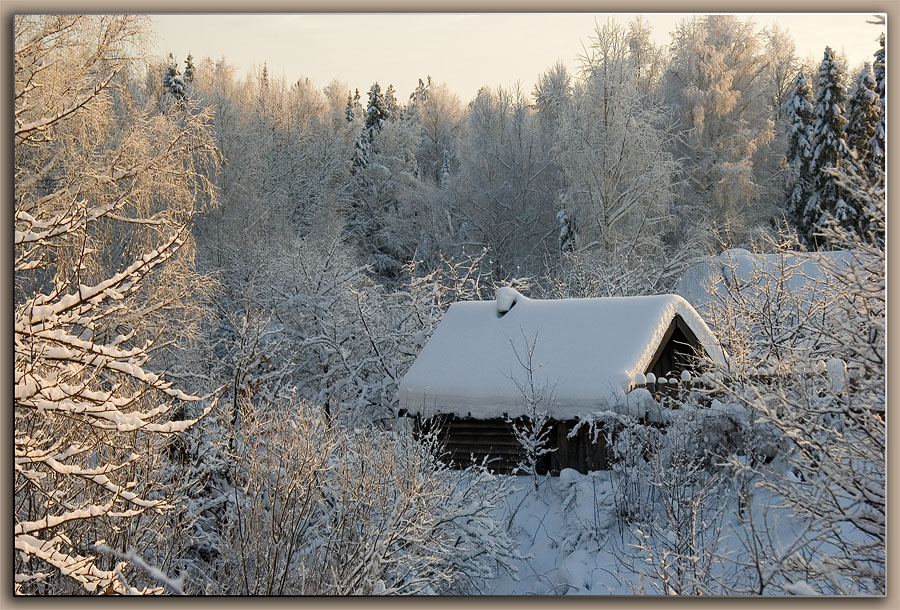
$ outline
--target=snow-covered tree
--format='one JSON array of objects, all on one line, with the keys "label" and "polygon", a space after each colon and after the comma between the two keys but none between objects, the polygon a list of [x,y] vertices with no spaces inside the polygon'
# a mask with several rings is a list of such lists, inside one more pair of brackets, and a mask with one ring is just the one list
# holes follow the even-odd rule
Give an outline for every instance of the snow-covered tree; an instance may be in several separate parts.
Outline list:
[{"label": "snow-covered tree", "polygon": [[396,115],[400,109],[396,97],[396,93],[391,83],[389,85],[384,94],[384,108],[388,119]]},{"label": "snow-covered tree", "polygon": [[672,181],[677,165],[667,150],[668,140],[664,130],[662,108],[641,94],[630,59],[628,41],[625,30],[611,22],[602,27],[598,25],[586,56],[582,58],[582,75],[562,127],[559,146],[559,163],[564,174],[567,188],[566,212],[569,219],[577,223],[581,249],[597,250],[605,254],[640,251],[645,253],[660,249],[662,236],[666,230],[673,198]]},{"label": "snow-covered tree", "polygon": [[163,363],[167,350],[185,348],[195,329],[211,279],[194,273],[190,223],[199,203],[215,204],[215,189],[207,177],[216,160],[207,111],[193,109],[176,120],[153,111],[154,99],[132,114],[127,110],[141,104],[127,80],[129,55],[146,40],[147,18],[128,15],[19,15],[14,22],[15,147],[14,254],[14,506],[15,590],[22,593],[119,593],[179,591],[179,584],[155,568],[171,567],[159,540],[161,524],[153,515],[171,509],[174,498],[161,479],[164,438],[186,430],[215,404],[211,396],[194,395],[165,379]]},{"label": "snow-covered tree", "polygon": [[786,189],[786,216],[792,225],[800,227],[803,211],[811,193],[812,177],[809,164],[812,158],[812,136],[811,131],[814,119],[814,111],[810,97],[810,90],[807,81],[800,72],[795,78],[793,94],[785,104],[784,113],[787,121],[789,121],[788,142],[786,157],[789,169],[785,183]]},{"label": "snow-covered tree", "polygon": [[563,62],[558,62],[541,74],[534,86],[533,95],[535,102],[535,107],[542,122],[549,128],[557,128],[568,110],[573,92],[572,78]]},{"label": "snow-covered tree", "polygon": [[853,223],[856,213],[846,200],[839,186],[839,179],[833,171],[841,172],[845,170],[849,159],[849,149],[845,140],[847,119],[845,117],[846,91],[843,81],[843,72],[830,47],[826,47],[819,69],[816,94],[814,102],[815,118],[812,128],[813,151],[810,168],[813,184],[812,192],[803,211],[801,234],[808,243],[822,245],[817,235],[825,226],[830,216],[844,223]]},{"label": "snow-covered tree", "polygon": [[848,147],[853,155],[853,164],[859,169],[867,169],[872,163],[871,157],[870,142],[875,135],[881,115],[880,108],[880,99],[875,91],[877,84],[869,63],[865,63],[857,78],[856,86],[851,93],[847,105],[847,133],[846,142]]},{"label": "snow-covered tree", "polygon": [[770,92],[771,98],[770,102],[771,112],[777,125],[782,118],[789,100],[796,90],[796,80],[794,75],[798,73],[798,63],[795,51],[795,44],[789,31],[773,23],[763,31],[765,46],[763,52],[767,65],[765,86]]},{"label": "snow-covered tree", "polygon": [[353,123],[356,117],[355,113],[354,102],[352,92],[348,92],[346,108],[345,109],[345,117],[348,123]]},{"label": "snow-covered tree", "polygon": [[419,125],[421,137],[416,156],[418,165],[424,177],[439,181],[445,152],[454,153],[459,149],[459,136],[463,119],[463,110],[459,99],[444,83],[436,84],[429,75],[425,84],[421,83],[413,93],[404,115],[409,120]]},{"label": "snow-covered tree", "polygon": [[[843,174],[830,169],[844,191],[869,205],[862,207],[867,234],[863,236],[832,221],[822,231],[827,242],[844,253],[840,256],[809,254],[819,270],[817,280],[808,279],[806,289],[787,291],[781,269],[759,270],[742,285],[731,288],[715,323],[729,345],[729,364],[714,385],[730,402],[752,411],[755,422],[779,434],[782,450],[772,463],[751,465],[733,459],[735,467],[755,480],[747,500],[754,513],[746,516],[745,546],[757,567],[749,566],[757,575],[757,593],[776,591],[798,593],[883,595],[885,590],[886,496],[886,326],[883,188],[857,173]],[[796,254],[790,250],[780,250],[786,261]],[[783,534],[772,537],[773,527]],[[761,507],[757,501],[769,497]]]},{"label": "snow-covered tree", "polygon": [[662,49],[652,43],[652,28],[642,16],[638,16],[629,22],[626,37],[628,48],[628,56],[632,71],[637,81],[637,86],[640,93],[647,95],[656,91],[660,83],[666,60]]},{"label": "snow-covered tree", "polygon": [[872,159],[870,171],[870,177],[879,174],[883,177],[885,170],[885,143],[886,135],[885,124],[887,107],[885,82],[886,66],[884,33],[879,36],[880,47],[875,54],[875,61],[873,67],[876,84],[875,92],[879,98],[879,110],[880,114],[875,132],[869,144]]},{"label": "snow-covered tree", "polygon": [[176,101],[181,100],[186,95],[185,83],[178,70],[176,62],[172,54],[169,54],[169,62],[167,66],[166,71],[163,76],[163,87],[164,93],[167,97],[169,96]]},{"label": "snow-covered tree", "polygon": [[376,82],[371,87],[368,93],[368,101],[366,109],[364,125],[367,130],[372,131],[377,131],[381,129],[385,123],[390,117],[390,109],[385,97],[382,93],[380,85]]},{"label": "snow-covered tree", "polygon": [[768,177],[761,174],[754,160],[771,154],[775,126],[771,111],[772,94],[764,84],[769,62],[762,49],[760,34],[751,20],[743,21],[732,15],[709,15],[682,21],[673,34],[672,61],[663,76],[663,93],[668,104],[677,114],[677,128],[681,135],[674,149],[675,157],[683,160],[684,179],[676,209],[685,225],[705,228],[687,218],[702,217],[709,220],[706,228],[736,242],[748,239],[750,228],[778,213],[762,186]]},{"label": "snow-covered tree", "polygon": [[521,89],[491,91],[484,87],[469,105],[466,124],[466,137],[460,144],[458,178],[452,182],[453,210],[468,227],[469,235],[467,241],[475,247],[487,247],[496,263],[495,278],[498,282],[510,276],[525,276],[538,273],[544,263],[545,254],[556,251],[556,210],[553,204],[559,185],[554,181],[552,153],[540,135],[539,122]]},{"label": "snow-covered tree", "polygon": [[525,454],[516,467],[517,472],[531,477],[536,492],[538,488],[538,465],[546,456],[556,450],[549,446],[553,427],[552,423],[556,406],[555,387],[537,382],[534,376],[541,364],[534,361],[534,352],[539,338],[538,334],[530,338],[523,333],[523,345],[517,348],[516,342],[510,339],[510,345],[521,368],[516,371],[510,371],[509,378],[519,392],[522,415],[515,419],[506,418],[514,436]]},{"label": "snow-covered tree", "polygon": [[193,83],[195,72],[195,67],[193,61],[193,56],[189,53],[185,61],[185,68],[183,74],[183,79],[185,83],[189,85]]}]

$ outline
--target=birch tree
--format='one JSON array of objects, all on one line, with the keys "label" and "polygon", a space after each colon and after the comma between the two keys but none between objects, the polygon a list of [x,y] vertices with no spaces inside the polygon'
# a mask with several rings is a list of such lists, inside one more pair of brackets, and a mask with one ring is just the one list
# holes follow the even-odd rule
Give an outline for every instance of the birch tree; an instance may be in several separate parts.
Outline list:
[{"label": "birch tree", "polygon": [[624,29],[612,23],[597,28],[586,55],[582,57],[582,76],[564,125],[560,157],[567,184],[568,215],[574,216],[579,229],[582,249],[595,249],[610,254],[622,249],[645,250],[659,249],[673,197],[671,185],[676,163],[667,152],[662,110],[640,94],[638,76],[630,59],[628,37]]},{"label": "birch tree", "polygon": [[[168,382],[158,362],[161,355],[190,339],[203,308],[193,292],[209,295],[209,282],[194,272],[189,225],[197,205],[215,205],[215,192],[205,175],[215,161],[208,114],[200,109],[159,114],[156,101],[135,99],[128,75],[146,34],[147,19],[133,16],[19,15],[14,20],[14,410],[14,568],[16,593],[146,593],[181,590],[156,567],[165,555],[155,548],[152,514],[171,508],[172,500],[156,478],[165,437],[184,431],[214,406],[213,394],[197,396]],[[169,324],[184,322],[177,338]]]},{"label": "birch tree", "polygon": [[694,213],[711,218],[711,229],[739,242],[746,239],[750,227],[775,211],[762,207],[760,186],[763,179],[756,170],[754,161],[768,152],[766,147],[773,142],[775,126],[769,111],[771,97],[765,84],[768,63],[761,53],[761,38],[752,20],[741,21],[731,15],[712,15],[681,22],[673,34],[672,61],[663,77],[664,94],[667,102],[678,114],[678,131],[682,134],[675,149],[676,156],[683,159],[685,181],[678,204],[683,219]]}]

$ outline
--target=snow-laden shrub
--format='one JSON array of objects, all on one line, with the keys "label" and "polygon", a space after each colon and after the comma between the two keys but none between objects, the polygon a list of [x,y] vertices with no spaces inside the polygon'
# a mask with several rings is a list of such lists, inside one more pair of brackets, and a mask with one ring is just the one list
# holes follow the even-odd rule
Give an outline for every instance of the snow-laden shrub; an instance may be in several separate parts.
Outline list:
[{"label": "snow-laden shrub", "polygon": [[719,561],[715,551],[721,539],[722,518],[729,499],[723,494],[728,490],[729,473],[718,464],[711,451],[714,428],[708,427],[709,417],[698,409],[687,409],[663,425],[644,424],[635,419],[623,420],[614,445],[617,461],[614,465],[615,502],[624,528],[637,534],[630,554],[650,577],[647,582],[660,593],[693,594],[715,592],[710,586],[710,572]]},{"label": "snow-laden shrub", "polygon": [[[720,325],[733,337],[743,335],[750,339],[733,352],[729,369],[717,376],[717,389],[730,402],[736,402],[750,411],[753,418],[774,431],[783,449],[778,459],[764,468],[734,461],[735,469],[756,481],[747,495],[772,498],[746,518],[746,547],[758,569],[756,592],[797,592],[796,583],[817,594],[883,594],[885,590],[886,496],[886,400],[885,387],[886,309],[884,237],[885,217],[883,183],[858,175],[841,178],[841,187],[868,206],[863,211],[864,236],[833,222],[822,230],[822,240],[848,253],[842,262],[813,253],[821,270],[821,291],[812,295],[777,295],[778,277],[761,277],[762,290],[736,292]],[[780,521],[794,526],[779,528],[787,533],[774,540],[766,533]],[[778,375],[753,375],[762,360]]]},{"label": "snow-laden shrub", "polygon": [[276,411],[245,405],[243,433],[236,445],[233,506],[226,527],[223,561],[217,580],[222,594],[267,595],[317,594],[322,595],[425,594],[477,592],[481,581],[497,576],[500,569],[513,570],[511,562],[518,555],[502,521],[494,518],[513,482],[507,477],[496,477],[476,466],[465,471],[450,471],[437,458],[437,444],[427,439],[423,442],[404,432],[385,432],[369,427],[355,430],[330,419],[318,408],[299,400]]}]

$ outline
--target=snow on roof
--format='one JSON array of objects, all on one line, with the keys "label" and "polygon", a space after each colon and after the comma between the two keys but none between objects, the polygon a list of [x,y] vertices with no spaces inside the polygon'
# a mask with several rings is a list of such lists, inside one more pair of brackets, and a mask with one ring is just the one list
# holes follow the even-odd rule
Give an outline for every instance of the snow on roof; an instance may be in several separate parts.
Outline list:
[{"label": "snow on roof", "polygon": [[525,385],[526,371],[518,359],[527,362],[528,346],[535,344],[532,365],[535,388],[553,390],[554,404],[551,415],[556,419],[571,419],[605,407],[633,387],[638,376],[646,372],[659,345],[676,314],[688,325],[710,357],[721,363],[723,355],[714,336],[690,304],[678,295],[548,300],[532,300],[509,288],[500,288],[494,301],[454,302],[399,385],[399,406],[410,413],[430,416],[438,413],[483,419],[523,413],[525,400],[517,385]]},{"label": "snow on roof", "polygon": [[676,287],[676,293],[686,299],[702,315],[706,315],[708,304],[714,299],[724,299],[732,287],[740,287],[743,294],[752,296],[755,289],[762,295],[766,281],[773,282],[781,277],[785,288],[797,297],[810,301],[823,298],[828,273],[826,267],[835,268],[840,265],[849,265],[854,258],[854,253],[847,251],[800,252],[788,254],[755,254],[743,249],[731,249],[687,269]]}]

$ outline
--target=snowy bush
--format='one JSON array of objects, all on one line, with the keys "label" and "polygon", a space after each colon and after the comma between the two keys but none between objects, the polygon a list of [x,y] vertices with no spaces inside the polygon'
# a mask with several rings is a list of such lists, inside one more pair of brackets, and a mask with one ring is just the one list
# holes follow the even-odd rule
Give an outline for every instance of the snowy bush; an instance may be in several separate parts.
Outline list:
[{"label": "snowy bush", "polygon": [[482,580],[495,577],[501,569],[511,570],[517,551],[496,514],[512,482],[476,467],[463,471],[450,471],[437,459],[434,439],[423,443],[406,433],[383,432],[373,429],[350,429],[327,418],[320,409],[298,400],[274,410],[247,405],[244,429],[236,450],[234,503],[225,536],[228,544],[217,580],[223,594],[309,595],[435,594],[457,592],[477,592]]},{"label": "snowy bush", "polygon": [[[775,590],[794,592],[793,584],[800,582],[817,594],[882,594],[885,589],[885,471],[886,467],[885,386],[885,326],[884,191],[878,183],[854,174],[840,179],[841,187],[866,204],[863,224],[869,232],[863,238],[833,222],[823,232],[823,240],[850,253],[841,263],[828,256],[818,257],[825,285],[817,299],[806,302],[801,295],[772,297],[777,281],[758,282],[751,293],[734,295],[729,336],[753,337],[750,343],[735,341],[730,369],[718,376],[717,390],[751,411],[755,419],[776,431],[784,450],[779,459],[766,466],[735,462],[733,466],[756,479],[755,494],[770,493],[772,498],[747,524],[746,545],[761,566],[758,572],[756,592]],[[778,519],[796,522],[795,534],[774,539],[768,534]],[[756,375],[762,358],[778,374]]]},{"label": "snowy bush", "polygon": [[[532,478],[536,491],[538,487],[537,466],[544,456],[556,450],[549,447],[550,435],[553,429],[551,425],[555,407],[554,388],[536,382],[535,377],[536,370],[541,364],[534,362],[534,353],[538,339],[537,335],[530,341],[523,331],[524,353],[520,353],[511,339],[510,344],[522,369],[519,375],[510,377],[520,394],[523,408],[521,417],[516,420],[508,419],[514,436],[524,452],[524,457],[516,467],[517,471]],[[500,299],[500,289],[497,297]]]}]

